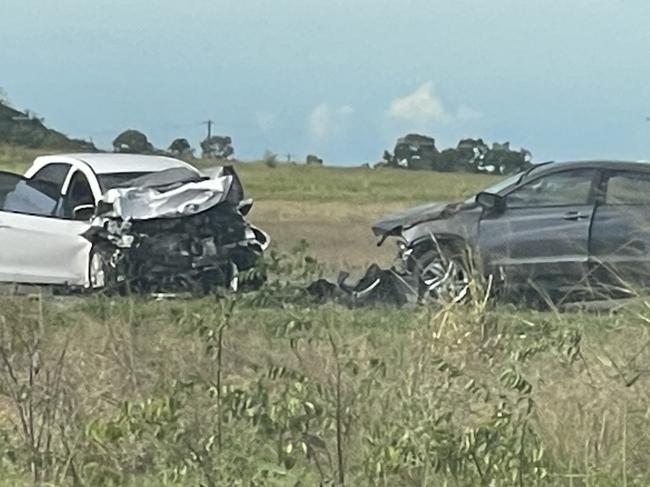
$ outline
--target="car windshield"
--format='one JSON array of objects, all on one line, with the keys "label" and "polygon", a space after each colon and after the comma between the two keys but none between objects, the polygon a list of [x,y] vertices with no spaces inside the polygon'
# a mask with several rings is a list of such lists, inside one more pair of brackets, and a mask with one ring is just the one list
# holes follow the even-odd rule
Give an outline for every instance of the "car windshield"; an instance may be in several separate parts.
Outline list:
[{"label": "car windshield", "polygon": [[183,167],[177,167],[166,169],[161,171],[145,172],[131,172],[102,174],[98,175],[98,181],[103,192],[116,188],[138,187],[147,188],[168,188],[191,182],[201,181],[208,178],[196,170]]},{"label": "car windshield", "polygon": [[151,173],[147,172],[124,172],[122,173],[116,173],[102,174],[98,175],[98,179],[102,192],[106,192],[107,190],[119,187],[129,186],[129,181]]},{"label": "car windshield", "polygon": [[515,175],[508,177],[489,187],[483,190],[485,192],[496,194],[508,187],[517,183],[520,178],[526,173],[524,172],[520,172]]}]

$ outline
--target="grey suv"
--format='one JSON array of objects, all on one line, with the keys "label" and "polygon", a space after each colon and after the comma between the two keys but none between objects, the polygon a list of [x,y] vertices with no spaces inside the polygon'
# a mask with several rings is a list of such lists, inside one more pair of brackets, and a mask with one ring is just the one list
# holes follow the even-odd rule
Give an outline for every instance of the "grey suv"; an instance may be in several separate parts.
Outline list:
[{"label": "grey suv", "polygon": [[578,294],[591,296],[612,295],[650,285],[650,162],[581,161],[539,164],[522,173],[508,178],[463,202],[427,204],[386,217],[371,227],[381,241],[393,236],[399,237],[400,256],[407,273],[417,279],[420,293],[438,297],[444,293],[456,296],[466,291],[470,273],[492,278],[492,282],[506,292],[518,293],[536,290],[552,298]]}]

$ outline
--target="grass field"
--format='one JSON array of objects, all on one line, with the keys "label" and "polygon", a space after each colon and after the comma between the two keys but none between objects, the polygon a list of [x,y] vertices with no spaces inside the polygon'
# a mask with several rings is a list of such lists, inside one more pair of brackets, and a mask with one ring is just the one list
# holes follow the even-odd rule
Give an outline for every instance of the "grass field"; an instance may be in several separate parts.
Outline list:
[{"label": "grass field", "polygon": [[[650,359],[650,304],[641,300],[614,313],[539,312],[483,301],[479,289],[469,304],[402,309],[386,306],[357,309],[308,302],[297,285],[320,271],[299,253],[283,257],[275,266],[276,278],[259,292],[233,297],[159,301],[144,298],[68,297],[0,297],[0,486],[30,485],[34,479],[47,485],[366,486],[650,486],[650,413],[648,363]],[[383,213],[423,201],[456,199],[492,182],[490,177],[381,170],[238,164],[238,171],[250,195],[257,200],[251,217],[271,233],[278,250],[286,252],[301,238],[310,241],[310,252],[332,268],[389,258],[393,248],[377,254],[368,224]],[[21,170],[36,153],[0,147],[0,165]]]}]

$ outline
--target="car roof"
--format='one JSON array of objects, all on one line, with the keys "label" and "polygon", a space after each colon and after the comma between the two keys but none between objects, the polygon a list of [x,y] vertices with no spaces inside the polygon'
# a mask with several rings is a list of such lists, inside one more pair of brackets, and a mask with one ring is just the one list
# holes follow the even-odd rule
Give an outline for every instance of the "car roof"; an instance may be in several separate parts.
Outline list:
[{"label": "car roof", "polygon": [[185,162],[171,157],[152,155],[101,153],[78,153],[74,154],[64,154],[41,156],[34,161],[34,165],[42,166],[49,163],[58,162],[82,162],[89,166],[97,175],[119,173],[133,173],[156,172],[174,168],[184,168],[196,171],[194,167]]},{"label": "car roof", "polygon": [[586,168],[603,169],[635,170],[650,171],[650,161],[645,161],[641,160],[637,161],[609,160],[580,160],[576,161],[568,161],[560,162],[550,161],[534,165],[531,175],[538,175],[544,172],[549,171]]}]

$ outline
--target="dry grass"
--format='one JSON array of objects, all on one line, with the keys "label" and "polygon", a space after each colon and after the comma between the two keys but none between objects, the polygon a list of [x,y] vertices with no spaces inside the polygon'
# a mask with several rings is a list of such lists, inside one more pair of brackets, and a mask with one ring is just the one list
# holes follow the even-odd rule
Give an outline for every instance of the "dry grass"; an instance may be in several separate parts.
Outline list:
[{"label": "dry grass", "polygon": [[0,144],[0,170],[22,173],[35,158],[48,153],[47,151],[35,149],[31,149]]},{"label": "dry grass", "polygon": [[[246,485],[295,485],[296,476],[305,485],[317,485],[323,476],[337,478],[337,410],[350,425],[342,446],[348,485],[516,485],[615,486],[650,485],[650,396],[650,327],[650,305],[642,300],[613,314],[538,312],[484,306],[479,302],[447,309],[397,309],[385,307],[350,310],[334,305],[316,306],[277,297],[273,288],[258,295],[239,297],[231,314],[223,301],[211,299],[159,302],[144,299],[46,298],[42,310],[34,300],[0,298],[0,324],[9,336],[31,338],[11,341],[14,360],[24,386],[31,356],[24,351],[37,335],[44,366],[38,380],[46,376],[59,350],[67,343],[65,429],[54,434],[57,454],[65,457],[64,434],[76,439],[73,460],[89,486],[116,473],[115,485],[157,485],[171,483],[175,466],[185,464],[193,476],[177,478],[179,485],[207,484],[210,471],[249,479],[272,466],[284,476],[264,479]],[[286,251],[302,238],[309,242],[314,255],[334,268],[390,261],[394,248],[377,249],[368,225],[379,216],[423,201],[456,199],[492,182],[488,177],[399,171],[237,164],[248,193],[257,200],[250,218],[271,233],[277,247]],[[0,390],[0,485],[30,485],[30,451],[23,450],[15,406],[5,385]],[[144,420],[135,413],[123,419],[124,403],[136,410],[172,397],[181,402],[175,416]],[[0,146],[0,167],[20,170],[37,153]],[[464,452],[476,452],[478,465],[500,457],[505,471],[491,484]],[[414,467],[418,458],[461,461],[461,473]],[[464,443],[463,436],[483,431],[496,435],[489,448]],[[493,414],[502,398],[518,416],[503,427]],[[300,426],[306,428],[318,449],[304,456]],[[207,441],[222,428],[224,441],[219,453],[207,449]],[[303,412],[307,402],[319,411],[305,427]],[[52,484],[74,484],[69,469]],[[336,403],[337,377],[342,377],[342,407]],[[259,409],[267,415],[264,424],[249,420]],[[239,414],[239,393],[253,401]],[[216,405],[230,408],[223,425]],[[531,416],[516,406],[533,402]],[[526,469],[525,477],[510,476],[515,467]],[[548,469],[546,481],[538,479],[537,467]],[[210,453],[199,462],[191,448]],[[111,440],[127,424],[131,434]],[[214,345],[220,330],[225,332],[222,347]],[[217,377],[223,380],[218,402],[215,390]],[[209,463],[223,457],[231,467]],[[539,445],[543,448],[540,464],[534,464]],[[451,420],[433,421],[448,412]]]},{"label": "dry grass", "polygon": [[395,247],[389,243],[377,248],[377,241],[370,228],[371,223],[386,213],[404,208],[404,203],[369,204],[353,206],[340,202],[314,203],[310,204],[290,201],[261,201],[254,207],[250,219],[261,227],[271,231],[274,246],[280,249],[289,249],[300,239],[304,239],[309,245],[309,253],[332,269],[357,269],[366,267],[374,261],[383,265],[390,264],[395,255]]},{"label": "dry grass", "polygon": [[[335,390],[338,363],[344,364],[341,395],[345,409],[342,448],[348,485],[442,485],[480,485],[492,456],[494,485],[536,485],[599,486],[648,485],[650,376],[645,365],[650,358],[647,306],[643,303],[614,315],[562,314],[485,309],[478,303],[438,310],[379,308],[349,310],[337,306],[299,307],[288,303],[285,309],[256,305],[249,297],[240,299],[224,322],[227,304],[210,299],[168,302],[121,299],[46,299],[41,310],[36,300],[2,298],[0,304],[4,348],[13,336],[12,358],[21,381],[26,381],[29,355],[22,352],[21,338],[37,336],[43,363],[37,386],[50,374],[62,346],[68,343],[64,378],[67,401],[61,421],[77,442],[73,463],[88,485],[98,485],[117,475],[119,485],[155,484],[191,451],[193,440],[198,447],[222,427],[224,458],[238,462],[238,471],[189,461],[191,476],[180,479],[180,485],[196,485],[212,467],[225,475],[250,479],[273,463],[290,479],[294,474],[315,486],[321,476],[336,477]],[[309,432],[333,459],[318,466],[300,450],[304,401],[318,411],[309,421]],[[427,450],[442,463],[455,459],[464,465],[458,474],[417,467],[403,454]],[[174,416],[141,421],[139,407],[163,407],[169,395],[179,400]],[[221,426],[216,422],[214,383],[221,376],[227,419]],[[0,389],[4,411],[0,432],[15,431],[8,425],[17,419],[5,387]],[[107,428],[125,428],[130,423],[134,436],[115,440]],[[216,360],[215,330],[224,330],[221,367]],[[269,415],[264,427],[246,418],[257,410]],[[20,472],[25,458],[21,452],[16,465],[0,466],[0,472]],[[483,473],[479,473],[463,452],[475,451]],[[512,415],[503,425],[495,419],[503,406]],[[547,480],[541,480],[532,463],[548,471]],[[251,409],[237,414],[239,401],[248,401]],[[488,451],[480,445],[488,431],[492,435]],[[523,470],[521,482],[510,475],[514,468]],[[62,448],[58,432],[53,437],[52,448]],[[165,435],[189,435],[176,443]],[[434,426],[432,420],[450,413],[450,417]],[[19,450],[20,441],[14,436],[9,446]],[[93,458],[99,453],[106,468],[98,466]],[[123,417],[124,404],[130,404],[131,416]],[[503,379],[517,373],[519,383]],[[373,468],[377,461],[384,466],[381,474]],[[284,471],[289,456],[296,465]],[[179,388],[179,383],[195,384],[188,389]],[[476,440],[462,440],[473,431]],[[38,398],[44,392],[37,388],[32,393]],[[532,415],[522,406],[531,403]],[[274,450],[280,438],[282,452]],[[528,382],[532,389],[517,389]],[[331,340],[338,345],[333,356]],[[291,454],[285,449],[294,440]],[[237,457],[247,451],[245,461]]]}]

